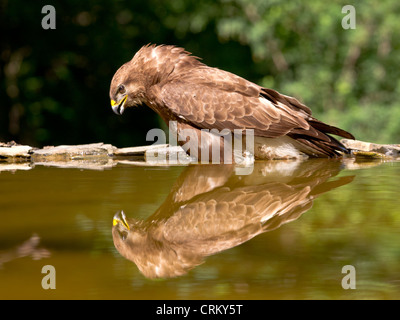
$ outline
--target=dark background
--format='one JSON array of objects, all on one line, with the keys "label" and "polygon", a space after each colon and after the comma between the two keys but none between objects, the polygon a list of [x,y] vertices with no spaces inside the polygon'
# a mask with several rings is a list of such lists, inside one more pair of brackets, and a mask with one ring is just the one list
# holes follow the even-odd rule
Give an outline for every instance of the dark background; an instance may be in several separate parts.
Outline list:
[{"label": "dark background", "polygon": [[[358,139],[383,143],[400,143],[400,79],[399,75],[400,57],[400,6],[398,1],[365,1],[353,4],[356,10],[356,30],[342,29],[342,7],[349,3],[342,1],[305,1],[227,0],[185,1],[181,0],[151,1],[44,1],[0,0],[0,141],[10,141],[37,146],[105,142],[120,147],[148,144],[145,140],[146,133],[151,128],[163,126],[158,116],[146,107],[128,110],[121,118],[112,112],[109,99],[109,85],[113,75],[120,65],[129,60],[141,46],[150,43],[179,45],[201,58],[206,64],[233,72],[259,84],[296,97],[310,107],[317,118],[351,131]],[[56,30],[43,30],[41,23],[45,15],[41,13],[43,5],[52,5],[56,10]]]}]

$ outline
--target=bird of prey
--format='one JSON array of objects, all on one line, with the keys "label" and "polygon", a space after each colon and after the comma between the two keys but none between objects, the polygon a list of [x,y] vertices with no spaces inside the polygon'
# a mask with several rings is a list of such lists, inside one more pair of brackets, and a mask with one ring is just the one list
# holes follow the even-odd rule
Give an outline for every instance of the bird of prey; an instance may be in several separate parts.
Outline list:
[{"label": "bird of prey", "polygon": [[279,169],[280,161],[271,161],[255,162],[255,168],[251,175],[240,177],[234,174],[233,166],[222,165],[190,166],[179,177],[163,204],[146,221],[127,218],[123,212],[117,212],[113,220],[112,234],[115,247],[121,255],[135,263],[142,274],[149,278],[168,278],[184,275],[191,269],[202,263],[206,257],[239,245],[262,233],[273,230],[284,224],[297,219],[312,206],[314,199],[321,194],[350,182],[354,178],[349,176],[330,181],[327,180],[339,173],[341,162],[327,159],[316,159],[308,162],[297,161],[299,165],[286,172]]},{"label": "bird of prey", "polygon": [[[341,129],[322,122],[313,117],[310,109],[293,97],[281,94],[272,89],[264,88],[232,73],[208,66],[182,48],[170,45],[146,45],[139,50],[130,61],[122,65],[113,76],[110,87],[110,98],[113,111],[120,115],[128,108],[144,104],[154,110],[169,125],[170,121],[176,122],[178,138],[183,130],[190,129],[200,142],[195,153],[200,160],[200,155],[208,153],[207,159],[211,159],[212,143],[219,139],[221,159],[223,159],[224,138],[217,133],[227,129],[231,131],[240,130],[245,134],[245,129],[252,130],[254,137],[253,154],[256,159],[282,159],[312,157],[337,157],[349,152],[333,135],[354,139],[352,134]],[[192,153],[187,143],[190,138],[181,137],[178,142],[188,153]],[[200,134],[208,129],[207,134]]]}]

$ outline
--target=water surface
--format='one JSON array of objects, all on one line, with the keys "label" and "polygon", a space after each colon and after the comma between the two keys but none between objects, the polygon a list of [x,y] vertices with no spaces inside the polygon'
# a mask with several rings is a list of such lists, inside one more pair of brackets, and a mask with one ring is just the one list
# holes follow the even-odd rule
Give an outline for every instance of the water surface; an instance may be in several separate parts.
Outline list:
[{"label": "water surface", "polygon": [[[0,299],[332,299],[399,299],[400,295],[400,163],[377,163],[371,166],[346,168],[341,162],[326,160],[310,160],[299,165],[288,162],[257,162],[252,174],[247,176],[236,175],[233,167],[224,165],[155,167],[120,165],[106,170],[67,169],[39,166],[29,170],[0,173]],[[128,221],[138,227],[130,229],[142,235],[146,240],[125,248],[125,257],[115,245],[112,232],[114,214],[124,211]],[[43,289],[41,283],[44,276],[41,272],[44,265],[53,265],[56,271],[56,289]],[[356,273],[356,289],[342,289],[342,268],[346,265],[354,266]]]}]

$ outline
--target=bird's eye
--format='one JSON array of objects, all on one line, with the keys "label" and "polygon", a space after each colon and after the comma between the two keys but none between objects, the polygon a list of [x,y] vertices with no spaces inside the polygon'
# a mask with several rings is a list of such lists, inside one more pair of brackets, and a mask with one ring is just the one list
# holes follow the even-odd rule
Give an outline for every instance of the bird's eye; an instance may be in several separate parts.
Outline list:
[{"label": "bird's eye", "polygon": [[117,93],[124,94],[126,92],[125,87],[125,86],[121,84],[122,85],[119,85],[117,92]]},{"label": "bird's eye", "polygon": [[125,241],[127,239],[128,233],[126,232],[120,232],[120,236],[123,241]]}]

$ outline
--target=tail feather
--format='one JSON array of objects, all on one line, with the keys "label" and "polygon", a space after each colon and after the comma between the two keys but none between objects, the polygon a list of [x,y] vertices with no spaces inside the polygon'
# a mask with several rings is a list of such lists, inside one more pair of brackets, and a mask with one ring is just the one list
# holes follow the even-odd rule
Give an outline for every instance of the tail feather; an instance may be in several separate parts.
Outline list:
[{"label": "tail feather", "polygon": [[334,158],[340,156],[339,150],[340,151],[348,154],[348,150],[339,142],[335,143],[337,140],[331,137],[332,141],[330,142],[323,141],[309,136],[301,135],[290,135],[290,137],[294,139],[299,143],[305,147],[302,151],[309,155],[318,157],[323,156],[328,157],[332,157]]},{"label": "tail feather", "polygon": [[346,138],[351,139],[355,139],[355,137],[350,133],[342,129],[329,125],[318,120],[314,118],[310,120],[307,121],[311,124],[311,126],[320,131],[326,133],[332,134]]},{"label": "tail feather", "polygon": [[[351,152],[340,142],[335,138],[330,135],[332,134],[344,137],[344,138],[355,139],[352,134],[344,130],[324,123],[317,120],[314,118],[308,121],[312,128],[312,130],[294,130],[288,135],[294,139],[301,144],[305,146],[308,150],[312,150],[310,155],[313,156],[313,151],[317,156],[323,155],[329,157],[338,157],[343,153],[347,154]],[[315,131],[319,132],[316,136]]]},{"label": "tail feather", "polygon": [[354,140],[356,138],[350,133],[342,129],[329,125],[318,120],[313,117],[310,109],[293,97],[283,95],[274,90],[262,87],[260,95],[270,101],[275,105],[280,103],[292,109],[297,114],[308,122],[309,126],[307,129],[302,126],[291,128],[287,135],[294,139],[304,147],[306,153],[312,156],[338,157],[343,153],[349,153],[349,150],[341,143],[336,139],[331,136],[331,134]]}]

